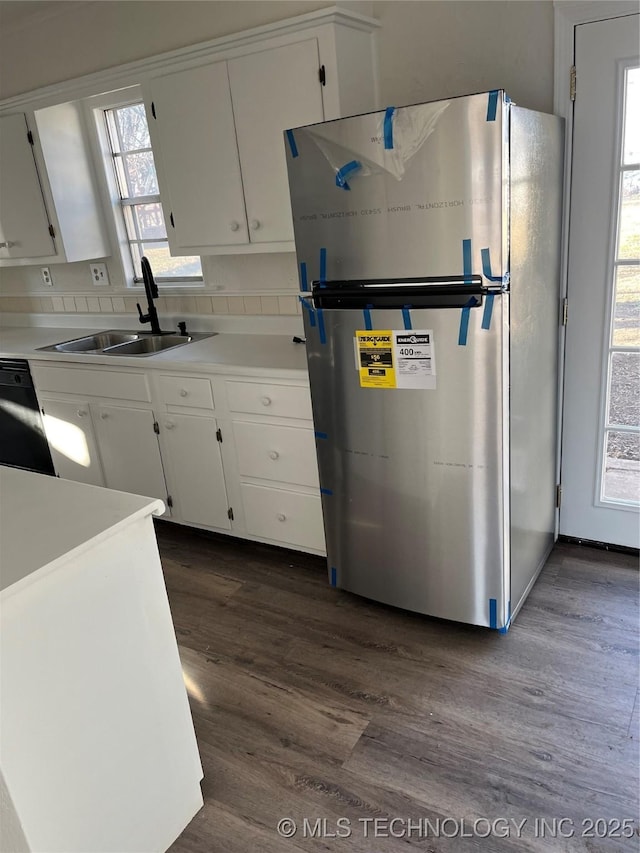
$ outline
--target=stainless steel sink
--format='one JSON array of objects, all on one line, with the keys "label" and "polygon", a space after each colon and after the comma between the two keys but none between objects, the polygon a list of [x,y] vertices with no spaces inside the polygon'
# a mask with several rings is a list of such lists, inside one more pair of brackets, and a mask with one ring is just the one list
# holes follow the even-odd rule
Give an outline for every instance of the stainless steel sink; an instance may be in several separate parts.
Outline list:
[{"label": "stainless steel sink", "polygon": [[195,333],[186,335],[170,334],[155,335],[143,332],[108,330],[91,335],[39,348],[40,351],[68,353],[131,356],[150,356],[162,351],[181,346],[213,336],[217,333]]},{"label": "stainless steel sink", "polygon": [[[195,336],[189,335],[184,336],[180,335],[151,335],[147,336],[142,336],[135,340],[108,347],[104,350],[104,354],[113,355],[129,356],[133,355],[138,356],[152,355],[158,352],[184,345],[193,341]],[[200,334],[199,338],[206,337],[206,336]]]},{"label": "stainless steel sink", "polygon": [[53,351],[73,353],[101,353],[107,348],[116,345],[136,340],[140,337],[139,333],[131,332],[107,331],[79,338],[45,347],[38,348],[44,351]]}]

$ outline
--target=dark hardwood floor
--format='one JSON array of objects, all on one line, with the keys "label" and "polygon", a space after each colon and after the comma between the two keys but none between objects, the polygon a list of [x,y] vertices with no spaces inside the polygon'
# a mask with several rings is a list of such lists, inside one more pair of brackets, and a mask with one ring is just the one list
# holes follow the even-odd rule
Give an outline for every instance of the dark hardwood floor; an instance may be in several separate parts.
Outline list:
[{"label": "dark hardwood floor", "polygon": [[[638,567],[636,557],[559,543],[508,635],[404,613],[330,588],[322,559],[158,523],[159,545],[205,776],[202,784],[205,806],[171,848],[172,853],[297,853],[301,851],[445,851],[638,851],[639,725]],[[279,836],[276,825],[282,818],[293,818],[298,829],[292,839]],[[633,821],[634,837],[622,838],[629,830],[623,821]]]}]

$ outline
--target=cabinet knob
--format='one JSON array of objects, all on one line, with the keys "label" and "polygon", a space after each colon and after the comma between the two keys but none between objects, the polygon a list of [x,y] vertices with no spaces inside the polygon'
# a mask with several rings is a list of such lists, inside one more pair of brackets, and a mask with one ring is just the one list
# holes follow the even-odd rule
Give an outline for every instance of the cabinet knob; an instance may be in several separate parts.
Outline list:
[{"label": "cabinet knob", "polygon": [[230,223],[230,227],[231,231],[236,232],[240,229],[240,225],[237,221],[233,221]]},{"label": "cabinet knob", "polygon": [[184,388],[180,390],[180,396],[183,397],[187,397],[188,395],[188,391]]},{"label": "cabinet knob", "polygon": [[278,513],[277,516],[277,520],[281,522],[284,522],[286,519],[286,515],[283,513]]},{"label": "cabinet knob", "polygon": [[174,428],[175,426],[175,422],[170,421],[166,421],[168,422],[165,422],[165,428],[168,430],[170,430]]},{"label": "cabinet knob", "polygon": [[272,401],[270,397],[266,396],[262,396],[261,398],[261,402],[263,406],[268,406],[270,405]]},{"label": "cabinet knob", "polygon": [[269,458],[273,460],[277,460],[278,459],[280,455],[277,451],[273,450],[269,452]]},{"label": "cabinet knob", "polygon": [[87,414],[87,410],[83,409],[78,409],[77,412],[78,417],[85,417]]},{"label": "cabinet knob", "polygon": [[250,222],[250,226],[251,230],[255,231],[259,229],[261,224],[259,220],[253,218]]},{"label": "cabinet knob", "polygon": [[109,414],[106,412],[101,412],[100,416],[102,420],[105,420],[109,418]]}]

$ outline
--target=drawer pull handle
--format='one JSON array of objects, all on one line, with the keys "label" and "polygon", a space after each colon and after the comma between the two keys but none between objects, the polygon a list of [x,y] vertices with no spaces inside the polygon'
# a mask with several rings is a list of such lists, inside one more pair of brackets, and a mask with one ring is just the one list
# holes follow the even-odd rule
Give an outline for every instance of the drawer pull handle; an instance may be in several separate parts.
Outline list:
[{"label": "drawer pull handle", "polygon": [[270,405],[272,401],[270,397],[266,396],[262,396],[261,398],[261,402],[263,406],[268,406]]},{"label": "drawer pull handle", "polygon": [[87,410],[83,409],[78,409],[77,412],[78,417],[85,417],[87,414]]},{"label": "drawer pull handle", "polygon": [[175,423],[171,421],[167,421],[165,424],[166,429],[170,430],[174,428],[175,427]]},{"label": "drawer pull handle", "polygon": [[277,520],[281,522],[287,521],[286,520],[286,515],[283,513],[278,513],[277,516]]},{"label": "drawer pull handle", "polygon": [[180,396],[183,397],[187,397],[188,395],[188,391],[184,388],[180,390]]},{"label": "drawer pull handle", "polygon": [[269,458],[273,460],[277,460],[278,459],[280,455],[277,451],[273,450],[269,452]]}]

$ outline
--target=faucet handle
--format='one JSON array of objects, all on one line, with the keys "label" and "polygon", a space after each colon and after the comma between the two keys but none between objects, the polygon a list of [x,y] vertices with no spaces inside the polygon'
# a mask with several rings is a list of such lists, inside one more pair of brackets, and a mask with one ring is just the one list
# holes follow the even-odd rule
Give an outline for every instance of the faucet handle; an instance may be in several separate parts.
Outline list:
[{"label": "faucet handle", "polygon": [[176,325],[178,325],[179,333],[182,337],[187,335],[186,326],[186,321],[181,321]]},{"label": "faucet handle", "polygon": [[150,316],[148,313],[147,315],[143,314],[141,307],[139,303],[136,303],[137,308],[139,316],[139,322],[142,324],[149,322],[150,318]]}]

